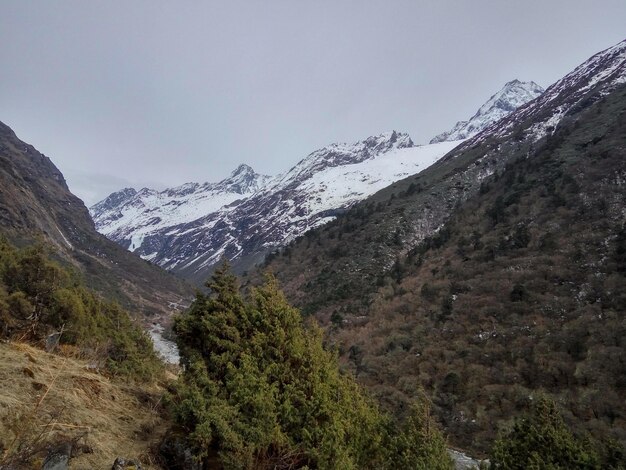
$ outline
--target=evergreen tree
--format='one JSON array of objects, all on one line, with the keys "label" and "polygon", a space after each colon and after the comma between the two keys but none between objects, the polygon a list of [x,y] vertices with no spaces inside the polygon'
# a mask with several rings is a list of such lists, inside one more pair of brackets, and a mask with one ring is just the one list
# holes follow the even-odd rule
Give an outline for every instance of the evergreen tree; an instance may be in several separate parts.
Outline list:
[{"label": "evergreen tree", "polygon": [[431,452],[424,462],[441,462],[439,468],[450,468],[442,437],[433,426],[431,433],[411,434],[425,422],[418,421],[401,432],[408,435],[403,441],[391,423],[364,394],[352,378],[339,372],[336,355],[323,348],[322,331],[315,325],[306,328],[298,311],[289,305],[272,276],[246,299],[240,294],[236,279],[224,265],[214,275],[208,285],[212,292],[207,296],[200,294],[187,313],[177,319],[174,327],[184,368],[169,400],[176,419],[184,430],[198,460],[204,462],[216,454],[225,468],[257,469],[270,468],[312,468],[329,469],[394,468],[402,462],[420,459],[415,453]]},{"label": "evergreen tree", "polygon": [[492,450],[491,463],[493,468],[512,470],[543,469],[550,470],[593,469],[609,468],[601,465],[599,455],[587,440],[581,439],[573,435],[565,424],[554,402],[542,397],[533,405],[529,416],[517,419],[511,431],[503,435],[496,441]]},{"label": "evergreen tree", "polygon": [[59,343],[72,345],[78,355],[101,361],[110,373],[140,379],[152,379],[161,372],[162,365],[155,353],[149,336],[137,325],[132,322],[127,312],[114,303],[107,302],[85,287],[73,272],[51,260],[51,249],[42,244],[19,249],[15,248],[4,238],[0,237],[0,336],[41,343],[51,333],[59,334]]},{"label": "evergreen tree", "polygon": [[395,436],[392,443],[390,468],[420,470],[446,470],[450,468],[451,462],[449,458],[445,458],[447,452],[445,440],[437,428],[427,407],[416,404],[412,407],[409,415]]}]

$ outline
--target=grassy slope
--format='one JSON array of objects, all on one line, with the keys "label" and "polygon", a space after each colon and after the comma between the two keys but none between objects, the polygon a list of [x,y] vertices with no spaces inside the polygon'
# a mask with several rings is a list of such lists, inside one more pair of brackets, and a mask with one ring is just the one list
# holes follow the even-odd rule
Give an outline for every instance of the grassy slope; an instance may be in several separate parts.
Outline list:
[{"label": "grassy slope", "polygon": [[158,443],[169,424],[162,416],[159,404],[164,390],[156,385],[138,385],[112,380],[91,370],[87,362],[51,354],[24,344],[0,342],[0,440],[0,466],[8,462],[2,460],[2,451],[13,457],[22,449],[33,446],[33,450],[25,452],[26,458],[20,461],[24,468],[39,468],[50,444],[75,439],[79,439],[75,449],[79,452],[71,461],[71,468],[109,469],[117,456],[141,460],[143,468],[161,468],[154,462],[151,447]]}]

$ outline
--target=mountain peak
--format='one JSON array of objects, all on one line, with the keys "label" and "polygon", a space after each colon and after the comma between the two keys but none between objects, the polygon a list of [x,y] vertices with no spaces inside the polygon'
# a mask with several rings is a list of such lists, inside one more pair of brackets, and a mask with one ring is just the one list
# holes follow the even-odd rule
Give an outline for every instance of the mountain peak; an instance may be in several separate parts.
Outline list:
[{"label": "mountain peak", "polygon": [[334,143],[315,151],[310,154],[289,171],[285,176],[294,180],[302,180],[324,169],[347,165],[357,164],[393,150],[414,147],[413,142],[408,134],[393,130],[369,137],[363,140],[352,143]]},{"label": "mountain peak", "polygon": [[231,173],[231,178],[242,176],[253,175],[251,176],[257,175],[253,168],[246,164],[242,163]]},{"label": "mountain peak", "polygon": [[233,170],[228,178],[215,185],[213,189],[222,188],[226,188],[230,191],[240,194],[244,194],[251,193],[259,189],[269,177],[256,173],[253,168],[246,164],[241,163],[238,167]]},{"label": "mountain peak", "polygon": [[131,187],[127,187],[115,192],[111,194],[105,199],[93,206],[95,210],[101,211],[110,209],[121,205],[125,202],[129,200],[137,194],[137,191]]},{"label": "mountain peak", "polygon": [[518,79],[513,79],[505,84],[503,87],[495,96],[502,93],[513,91],[518,94],[528,93],[533,94],[540,94],[545,90],[539,85],[533,81],[521,81]]},{"label": "mountain peak", "polygon": [[468,121],[459,121],[451,130],[438,135],[433,138],[430,143],[465,139],[471,137],[509,114],[525,104],[541,95],[544,90],[541,86],[532,81],[525,82],[518,79],[513,79],[505,84],[500,90],[489,98]]},{"label": "mountain peak", "polygon": [[382,133],[376,136],[369,137],[362,142],[367,147],[373,150],[378,154],[382,152],[385,152],[393,148],[409,148],[414,146],[414,144],[410,137],[407,133],[403,133],[393,130],[391,131]]}]

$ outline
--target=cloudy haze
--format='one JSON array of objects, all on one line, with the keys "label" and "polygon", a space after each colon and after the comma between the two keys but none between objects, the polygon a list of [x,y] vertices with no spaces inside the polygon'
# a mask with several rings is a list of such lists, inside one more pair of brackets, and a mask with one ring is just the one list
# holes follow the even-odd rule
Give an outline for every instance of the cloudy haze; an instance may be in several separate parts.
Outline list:
[{"label": "cloudy haze", "polygon": [[163,188],[191,181],[218,181],[243,161],[264,174],[282,172],[315,149],[335,141],[353,141],[391,129],[409,132],[415,142],[422,143],[471,114],[509,79],[534,80],[545,88],[594,53],[626,38],[626,1],[484,1],[339,1],[270,0],[213,2],[189,1],[3,1],[0,18],[0,120],[13,128],[18,136],[49,156],[66,176],[71,189],[89,205],[124,186]]}]

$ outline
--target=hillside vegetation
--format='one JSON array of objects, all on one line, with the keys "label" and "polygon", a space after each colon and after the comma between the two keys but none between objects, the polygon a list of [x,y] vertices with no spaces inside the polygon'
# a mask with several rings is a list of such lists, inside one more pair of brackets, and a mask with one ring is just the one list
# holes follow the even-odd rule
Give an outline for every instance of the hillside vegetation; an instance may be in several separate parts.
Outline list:
[{"label": "hillside vegetation", "polygon": [[172,312],[168,304],[192,298],[193,289],[169,273],[143,260],[97,233],[88,211],[82,201],[71,193],[62,174],[50,159],[25,142],[21,141],[9,127],[0,122],[0,235],[6,236],[14,245],[27,246],[42,240],[53,248],[56,257],[80,272],[90,287],[110,299],[119,302],[124,308],[147,317],[163,316],[168,317]]},{"label": "hillside vegetation", "polygon": [[169,425],[167,415],[159,404],[165,390],[156,383],[166,377],[164,367],[154,352],[152,342],[140,326],[117,304],[106,300],[84,285],[79,274],[52,260],[53,250],[48,246],[40,244],[19,249],[0,237],[0,469],[40,468],[44,459],[60,449],[71,449],[72,468],[109,469],[117,456],[141,460],[146,468],[154,468],[159,457],[154,450]]},{"label": "hillside vegetation", "polygon": [[[287,296],[308,313],[312,313],[329,327],[329,341],[338,347],[343,364],[400,416],[406,411],[406,403],[423,387],[434,400],[436,411],[456,445],[486,452],[499,427],[507,427],[514,417],[526,410],[536,391],[543,390],[562,407],[565,421],[577,430],[626,442],[626,343],[626,296],[626,230],[624,223],[626,168],[626,88],[622,86],[607,96],[583,99],[547,137],[532,145],[524,138],[528,122],[505,140],[490,139],[374,196],[322,229],[311,232],[269,260],[267,266],[285,285]],[[455,168],[473,167],[475,160],[488,151],[493,156],[492,175],[482,177],[479,189],[463,200],[445,196],[440,181],[454,182]],[[450,219],[420,243],[411,243],[415,214],[452,202]]]},{"label": "hillside vegetation", "polygon": [[36,245],[20,249],[15,248],[5,239],[0,239],[0,336],[7,339],[30,342],[52,350],[60,347],[66,354],[90,359],[99,367],[105,368],[111,375],[122,375],[135,380],[150,380],[161,372],[162,365],[153,349],[152,342],[149,337],[118,304],[107,301],[83,285],[78,275],[51,260],[51,254],[44,245]]},{"label": "hillside vegetation", "polygon": [[3,340],[0,346],[0,469],[39,468],[44,460],[59,452],[79,468],[108,468],[120,453],[150,467],[250,469],[271,468],[391,468],[400,465],[424,469],[452,469],[452,462],[446,451],[446,442],[430,416],[426,401],[414,401],[413,412],[398,424],[380,410],[349,375],[340,373],[336,356],[323,347],[321,329],[303,323],[298,311],[289,305],[273,280],[252,292],[249,300],[240,294],[236,278],[225,269],[217,273],[209,284],[210,295],[199,294],[190,309],[176,320],[175,327],[184,370],[162,402],[164,391],[157,383],[167,377],[146,333],[117,304],[108,302],[82,284],[79,276],[51,259],[51,253],[43,244],[19,249],[0,238],[0,322]]},{"label": "hillside vegetation", "polygon": [[400,425],[381,412],[349,375],[340,373],[335,355],[323,348],[321,331],[313,324],[306,329],[298,311],[289,305],[273,279],[251,292],[248,300],[242,296],[236,279],[225,267],[217,271],[209,285],[212,293],[208,296],[200,294],[187,313],[177,319],[175,326],[183,367],[182,375],[172,388],[171,407],[183,438],[204,465],[217,460],[225,469],[367,469],[405,468],[440,470],[453,468],[442,436],[431,419],[423,401],[415,402],[412,411]]}]

